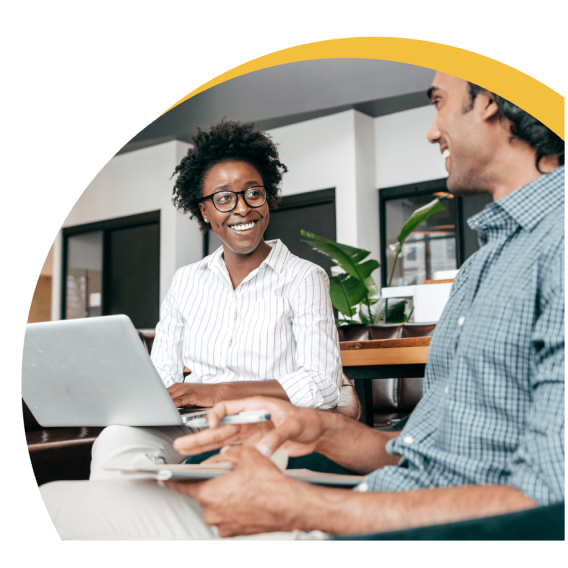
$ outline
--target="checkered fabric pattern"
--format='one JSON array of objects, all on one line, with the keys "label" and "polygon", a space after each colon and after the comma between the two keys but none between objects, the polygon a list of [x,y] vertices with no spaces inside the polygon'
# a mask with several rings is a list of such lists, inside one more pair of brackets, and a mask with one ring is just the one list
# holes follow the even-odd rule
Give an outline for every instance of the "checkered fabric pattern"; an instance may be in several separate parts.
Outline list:
[{"label": "checkered fabric pattern", "polygon": [[564,165],[491,204],[467,222],[479,233],[481,248],[463,266],[453,284],[451,296],[432,338],[425,378],[425,393],[398,438],[388,443],[388,452],[404,457],[398,466],[385,467],[367,476],[366,481],[371,491],[401,491],[438,486],[444,487],[471,484],[505,484],[516,488],[542,506],[564,500],[564,202]]}]

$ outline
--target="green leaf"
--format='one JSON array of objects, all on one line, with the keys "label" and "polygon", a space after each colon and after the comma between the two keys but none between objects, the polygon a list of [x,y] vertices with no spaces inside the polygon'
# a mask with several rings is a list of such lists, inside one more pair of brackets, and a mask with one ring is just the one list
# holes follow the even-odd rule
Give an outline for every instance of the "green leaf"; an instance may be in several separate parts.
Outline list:
[{"label": "green leaf", "polygon": [[377,301],[373,301],[375,302],[371,303],[370,312],[368,306],[363,304],[360,308],[360,313],[361,319],[364,319],[370,323],[377,323],[377,315],[380,310],[381,302]]},{"label": "green leaf", "polygon": [[378,288],[373,278],[369,276],[365,283],[368,290],[368,298],[371,305],[374,304],[380,300],[380,293]]},{"label": "green leaf", "polygon": [[[375,318],[375,322],[381,321],[387,323],[402,323],[406,321],[405,312],[406,306],[408,302],[406,300],[398,298],[388,298],[390,299],[385,299],[379,304],[381,309],[377,310],[379,316]],[[386,309],[386,319],[385,316],[385,307]]]},{"label": "green leaf", "polygon": [[367,294],[367,288],[358,280],[345,274],[336,276],[332,276],[330,280],[330,295],[333,306],[340,312],[347,316],[352,317],[357,312],[353,308],[364,300]]},{"label": "green leaf", "polygon": [[397,248],[399,252],[402,250],[402,246],[407,237],[417,228],[432,215],[437,212],[445,210],[445,208],[437,197],[436,199],[424,206],[414,211],[413,213],[403,226],[397,238],[398,243]]},{"label": "green leaf", "polygon": [[[303,236],[310,239],[314,239],[321,242],[330,244],[337,248],[353,260],[353,262],[358,263],[369,255],[370,251],[342,244],[335,241],[318,236],[313,233],[307,231],[301,230],[302,237]],[[313,242],[303,240],[315,248]],[[329,256],[335,260],[333,256],[326,253]]]},{"label": "green leaf", "polygon": [[379,262],[373,259],[371,259],[359,265],[359,270],[362,276],[363,276],[363,280],[367,280],[371,276],[372,272],[380,267]]},{"label": "green leaf", "polygon": [[335,318],[336,327],[340,328],[341,324],[348,324],[346,325],[353,324],[357,324],[361,323],[353,319],[349,319]]},{"label": "green leaf", "polygon": [[358,263],[349,256],[336,245],[328,242],[312,241],[308,243],[316,249],[330,257],[346,272],[351,276],[363,282],[366,278],[365,274],[360,272]]}]

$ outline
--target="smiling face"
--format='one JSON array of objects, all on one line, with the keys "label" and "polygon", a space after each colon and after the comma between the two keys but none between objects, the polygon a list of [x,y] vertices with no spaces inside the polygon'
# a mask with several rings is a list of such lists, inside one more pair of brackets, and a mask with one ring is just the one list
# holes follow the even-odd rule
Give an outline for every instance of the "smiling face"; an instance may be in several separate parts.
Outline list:
[{"label": "smiling face", "polygon": [[[257,250],[260,244],[264,242],[263,236],[269,222],[269,208],[267,203],[258,208],[250,208],[244,200],[243,195],[239,195],[237,204],[233,210],[227,213],[218,212],[210,199],[200,202],[200,209],[205,221],[210,223],[212,229],[219,237],[223,243],[226,255],[229,251],[238,255],[249,255]],[[238,161],[226,161],[213,166],[206,174],[203,183],[203,193],[204,197],[223,190],[238,192],[255,185],[263,185],[263,181],[257,169],[246,162]]]},{"label": "smiling face", "polygon": [[455,194],[462,195],[486,193],[490,190],[488,175],[494,157],[491,133],[487,127],[492,111],[489,107],[487,96],[481,92],[476,98],[472,109],[470,104],[469,87],[466,81],[453,76],[437,72],[429,92],[431,100],[438,112],[427,136],[430,143],[438,143],[448,172],[447,185],[448,190]]}]

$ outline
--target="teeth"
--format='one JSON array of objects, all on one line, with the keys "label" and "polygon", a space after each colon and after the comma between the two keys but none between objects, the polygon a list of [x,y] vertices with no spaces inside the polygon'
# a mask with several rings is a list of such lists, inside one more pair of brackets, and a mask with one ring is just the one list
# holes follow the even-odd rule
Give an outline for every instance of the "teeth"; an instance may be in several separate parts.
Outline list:
[{"label": "teeth", "polygon": [[449,149],[445,149],[442,154],[442,156],[445,160],[446,159],[450,157],[450,153]]},{"label": "teeth", "polygon": [[247,224],[243,224],[235,225],[231,226],[232,229],[236,231],[243,231],[253,228],[255,223],[253,222],[251,222]]}]

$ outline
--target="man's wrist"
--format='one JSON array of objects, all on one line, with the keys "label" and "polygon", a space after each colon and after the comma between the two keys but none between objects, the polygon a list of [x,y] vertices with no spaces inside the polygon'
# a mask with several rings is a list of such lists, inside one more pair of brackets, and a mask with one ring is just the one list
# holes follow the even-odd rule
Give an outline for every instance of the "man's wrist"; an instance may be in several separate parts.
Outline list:
[{"label": "man's wrist", "polygon": [[332,450],[337,443],[335,439],[338,430],[347,427],[346,421],[350,421],[343,415],[338,413],[325,411],[315,411],[320,413],[321,426],[322,432],[319,440],[316,446],[315,451],[318,453],[325,455]]},{"label": "man's wrist", "polygon": [[287,517],[288,521],[286,530],[303,530],[307,531],[316,530],[333,534],[338,534],[354,532],[367,532],[371,530],[364,516],[360,519],[357,514],[353,515],[350,509],[350,503],[355,504],[355,511],[359,511],[360,505],[363,495],[349,490],[326,487],[290,480],[294,484],[290,488],[293,493],[293,497],[288,505]]}]

